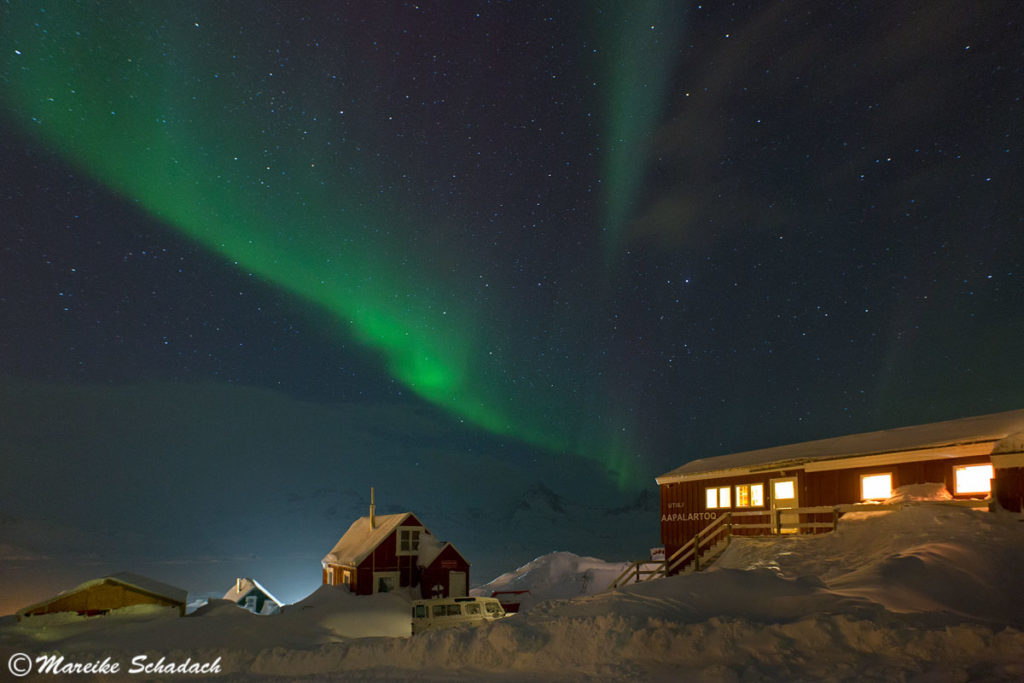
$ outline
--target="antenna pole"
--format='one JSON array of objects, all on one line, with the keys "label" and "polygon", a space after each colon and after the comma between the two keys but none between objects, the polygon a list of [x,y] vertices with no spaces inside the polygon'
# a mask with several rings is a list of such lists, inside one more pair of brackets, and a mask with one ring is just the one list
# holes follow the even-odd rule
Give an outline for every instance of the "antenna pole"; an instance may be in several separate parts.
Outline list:
[{"label": "antenna pole", "polygon": [[371,499],[370,503],[369,512],[370,523],[371,529],[375,529],[375,508],[374,493],[374,489],[371,485]]}]

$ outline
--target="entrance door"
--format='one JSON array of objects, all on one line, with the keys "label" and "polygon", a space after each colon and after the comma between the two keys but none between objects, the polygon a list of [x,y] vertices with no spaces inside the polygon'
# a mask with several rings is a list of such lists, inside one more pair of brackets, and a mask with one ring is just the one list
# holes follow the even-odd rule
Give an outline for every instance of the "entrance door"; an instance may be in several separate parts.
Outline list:
[{"label": "entrance door", "polygon": [[399,586],[399,572],[373,572],[374,593],[381,593],[395,591]]},{"label": "entrance door", "polygon": [[776,533],[795,533],[799,530],[791,525],[799,524],[799,515],[795,513],[784,513],[777,515],[774,511],[799,507],[797,477],[775,478],[770,481],[771,497],[772,523],[777,525],[781,523],[780,528],[775,529]]},{"label": "entrance door", "polygon": [[465,572],[449,571],[449,597],[465,597],[467,594],[467,580]]}]

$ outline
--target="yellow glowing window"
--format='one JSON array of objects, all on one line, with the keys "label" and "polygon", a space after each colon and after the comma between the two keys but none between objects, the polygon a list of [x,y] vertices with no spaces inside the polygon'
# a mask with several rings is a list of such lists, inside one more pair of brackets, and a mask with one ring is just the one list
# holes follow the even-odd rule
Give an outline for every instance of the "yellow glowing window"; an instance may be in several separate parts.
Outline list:
[{"label": "yellow glowing window", "polygon": [[751,485],[751,506],[757,508],[763,508],[765,504],[765,489],[764,484],[756,483]]},{"label": "yellow glowing window", "polygon": [[890,498],[892,494],[892,476],[890,472],[885,474],[869,475],[863,475],[861,478],[862,500],[877,500]]},{"label": "yellow glowing window", "polygon": [[725,508],[730,507],[730,487],[717,487],[706,489],[706,509],[721,508]]},{"label": "yellow glowing window", "polygon": [[763,484],[753,484],[751,485],[740,485],[736,486],[735,497],[735,507],[754,507],[763,506]]},{"label": "yellow glowing window", "polygon": [[991,489],[991,480],[994,476],[993,468],[991,464],[958,467],[954,468],[955,480],[955,494],[962,494],[989,493]]},{"label": "yellow glowing window", "polygon": [[736,496],[735,494],[736,507],[750,507],[750,488],[747,484],[741,486],[736,486]]},{"label": "yellow glowing window", "polygon": [[791,500],[796,498],[795,489],[795,483],[792,481],[778,481],[774,483],[774,496],[776,500]]}]

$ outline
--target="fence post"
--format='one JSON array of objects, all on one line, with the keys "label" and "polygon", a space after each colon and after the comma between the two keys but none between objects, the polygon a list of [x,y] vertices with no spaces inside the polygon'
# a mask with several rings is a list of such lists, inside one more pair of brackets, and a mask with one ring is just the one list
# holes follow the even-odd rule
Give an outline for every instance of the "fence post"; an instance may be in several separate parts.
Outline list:
[{"label": "fence post", "polygon": [[837,531],[838,520],[839,516],[838,507],[834,505],[833,510],[833,532]]}]

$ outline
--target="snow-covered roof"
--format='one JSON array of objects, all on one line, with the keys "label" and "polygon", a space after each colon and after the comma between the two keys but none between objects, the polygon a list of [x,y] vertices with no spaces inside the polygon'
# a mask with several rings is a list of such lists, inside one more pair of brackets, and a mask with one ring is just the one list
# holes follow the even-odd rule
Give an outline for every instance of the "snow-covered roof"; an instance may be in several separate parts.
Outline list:
[{"label": "snow-covered roof", "polygon": [[422,567],[428,567],[444,550],[450,543],[443,542],[431,535],[426,535],[420,538],[418,553],[418,565]]},{"label": "snow-covered roof", "polygon": [[1024,429],[1024,409],[947,421],[837,437],[718,456],[691,461],[660,476],[655,480],[660,484],[707,476],[709,473],[736,474],[781,466],[798,467],[809,462],[915,450],[940,448],[957,445],[997,441]]},{"label": "snow-covered roof", "polygon": [[26,613],[48,604],[63,596],[70,595],[93,587],[108,581],[113,581],[136,589],[149,594],[164,598],[173,602],[183,604],[187,602],[188,591],[155,580],[145,576],[127,572],[122,572],[115,574],[87,581],[57,595],[21,609],[18,613]]},{"label": "snow-covered roof", "polygon": [[128,572],[122,572],[100,579],[95,580],[89,584],[101,582],[108,579],[127,585],[132,586],[145,592],[172,600],[176,602],[185,603],[188,595],[188,591],[161,582],[148,577]]},{"label": "snow-covered roof", "polygon": [[236,603],[241,600],[254,588],[263,594],[268,599],[280,606],[283,604],[257,581],[251,578],[238,578],[229,590],[222,598]]},{"label": "snow-covered roof", "polygon": [[396,529],[404,523],[407,518],[411,516],[411,511],[397,514],[375,516],[375,525],[371,528],[369,517],[361,517],[353,523],[330,552],[323,558],[322,563],[353,567],[357,566]]}]

